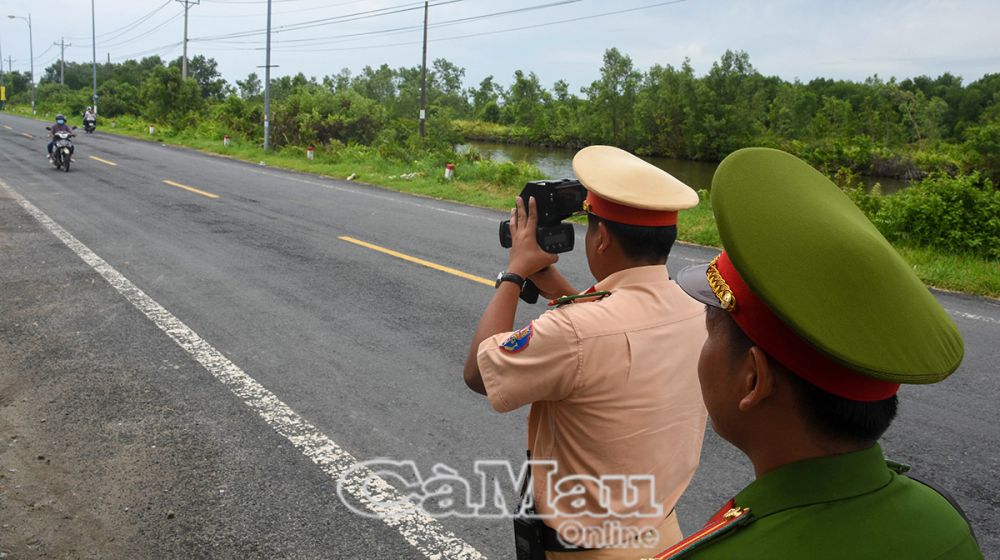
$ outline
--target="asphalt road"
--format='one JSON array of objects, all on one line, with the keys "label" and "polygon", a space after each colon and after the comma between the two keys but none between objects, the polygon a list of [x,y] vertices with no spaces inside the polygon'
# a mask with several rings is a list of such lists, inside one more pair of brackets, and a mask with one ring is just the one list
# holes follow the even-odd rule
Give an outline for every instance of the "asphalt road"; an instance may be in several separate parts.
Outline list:
[{"label": "asphalt road", "polygon": [[[492,290],[482,283],[399,257],[404,255],[489,280],[506,262],[495,236],[501,213],[405,195],[369,186],[271,169],[162,145],[102,134],[78,137],[74,168],[68,175],[46,164],[43,123],[0,115],[0,179],[167,312],[142,312],[0,188],[0,355],[0,428],[35,436],[32,451],[0,450],[0,463],[37,454],[66,461],[54,478],[74,481],[61,506],[86,512],[67,520],[51,514],[52,524],[88,537],[60,545],[82,557],[420,557],[422,550],[458,550],[429,542],[453,536],[490,558],[512,558],[510,521],[440,518],[427,534],[417,531],[420,519],[394,524],[355,515],[339,498],[325,458],[345,451],[361,461],[379,458],[414,461],[423,474],[440,462],[470,476],[475,459],[523,458],[526,410],[501,416],[465,387],[460,375],[468,341]],[[959,372],[939,385],[903,387],[900,416],[882,442],[888,455],[951,489],[972,519],[987,558],[1000,556],[998,427],[1000,303],[983,298],[937,293],[966,338],[966,358]],[[678,508],[685,533],[692,531],[753,477],[748,463],[730,446],[708,432],[701,467]],[[0,535],[0,549],[51,550],[58,539],[37,528]],[[28,488],[53,489],[36,468],[0,479],[0,497]],[[559,265],[575,285],[585,289],[591,281],[581,252],[565,256]],[[711,258],[712,249],[678,245],[667,266],[672,270]],[[218,354],[184,350],[171,320],[179,321]],[[256,399],[234,388],[233,370],[255,382]],[[520,306],[522,324],[544,311],[544,305]],[[48,523],[51,511],[18,517]],[[393,255],[352,242],[345,237],[398,253]]]}]

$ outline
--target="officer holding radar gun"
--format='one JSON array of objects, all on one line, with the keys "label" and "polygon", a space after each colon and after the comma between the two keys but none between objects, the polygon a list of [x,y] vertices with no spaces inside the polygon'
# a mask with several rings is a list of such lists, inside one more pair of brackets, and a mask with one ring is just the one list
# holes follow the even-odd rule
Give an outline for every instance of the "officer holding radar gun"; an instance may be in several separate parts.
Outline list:
[{"label": "officer holding radar gun", "polygon": [[[518,559],[607,559],[649,557],[682,539],[674,506],[690,482],[698,464],[706,420],[696,369],[699,351],[706,338],[703,305],[691,299],[670,279],[665,263],[676,237],[678,211],[697,205],[698,194],[671,175],[622,150],[607,146],[591,146],[580,151],[572,161],[577,180],[530,182],[518,198],[508,223],[501,224],[501,244],[510,247],[507,267],[497,275],[496,290],[475,331],[464,368],[464,379],[471,389],[486,396],[495,411],[508,412],[529,404],[528,449],[532,463],[521,515],[514,520]],[[585,254],[596,284],[580,293],[556,269],[558,254],[574,248],[573,226],[560,221],[580,212],[587,215]],[[547,312],[515,330],[514,320],[519,297],[533,304],[539,294],[551,299]]]}]

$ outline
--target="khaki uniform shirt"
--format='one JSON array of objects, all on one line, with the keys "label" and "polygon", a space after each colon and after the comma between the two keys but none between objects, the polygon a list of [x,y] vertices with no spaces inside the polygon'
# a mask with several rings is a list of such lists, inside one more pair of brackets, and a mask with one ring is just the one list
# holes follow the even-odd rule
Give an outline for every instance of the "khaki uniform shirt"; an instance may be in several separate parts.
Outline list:
[{"label": "khaki uniform shirt", "polygon": [[[706,417],[696,370],[700,350],[706,337],[703,306],[687,296],[669,279],[665,265],[630,268],[613,274],[594,287],[612,294],[599,300],[581,301],[550,310],[522,330],[495,335],[478,346],[478,363],[491,405],[502,413],[530,404],[528,442],[533,461],[555,461],[557,471],[549,484],[550,468],[535,466],[532,471],[536,509],[566,541],[597,549],[628,540],[629,534],[614,538],[599,530],[610,522],[642,530],[656,527],[667,516],[690,481],[699,462]],[[647,477],[652,483],[630,478],[633,492],[625,492],[625,482],[605,479],[602,485],[590,478],[565,479],[572,475]],[[600,542],[603,537],[616,542]]]}]

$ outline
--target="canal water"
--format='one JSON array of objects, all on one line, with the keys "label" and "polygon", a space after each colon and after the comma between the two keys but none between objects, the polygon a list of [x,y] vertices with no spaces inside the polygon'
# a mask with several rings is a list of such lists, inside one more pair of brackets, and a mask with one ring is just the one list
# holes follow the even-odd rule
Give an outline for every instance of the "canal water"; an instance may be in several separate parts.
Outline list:
[{"label": "canal water", "polygon": [[[474,141],[458,147],[459,151],[472,147],[484,156],[498,162],[513,161],[531,163],[540,169],[547,179],[574,178],[571,163],[576,150],[566,149],[525,146]],[[642,158],[666,171],[695,189],[708,189],[718,163],[712,162],[682,160],[648,156]],[[869,189],[877,182],[881,184],[883,194],[890,194],[906,187],[906,181],[889,178],[861,177]]]}]

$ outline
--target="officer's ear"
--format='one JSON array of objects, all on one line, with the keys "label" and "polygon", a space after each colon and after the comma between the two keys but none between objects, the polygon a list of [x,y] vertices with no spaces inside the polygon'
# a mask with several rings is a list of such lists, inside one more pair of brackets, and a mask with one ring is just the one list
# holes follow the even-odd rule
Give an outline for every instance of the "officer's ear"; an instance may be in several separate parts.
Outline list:
[{"label": "officer's ear", "polygon": [[747,412],[759,406],[775,393],[776,382],[775,377],[777,364],[772,362],[770,357],[761,349],[753,345],[744,355],[740,367],[738,381],[741,385],[742,396],[738,405],[740,412]]},{"label": "officer's ear", "polygon": [[595,243],[595,247],[598,254],[603,254],[607,251],[611,244],[611,235],[609,230],[603,220],[598,220],[596,226],[597,224]]}]

